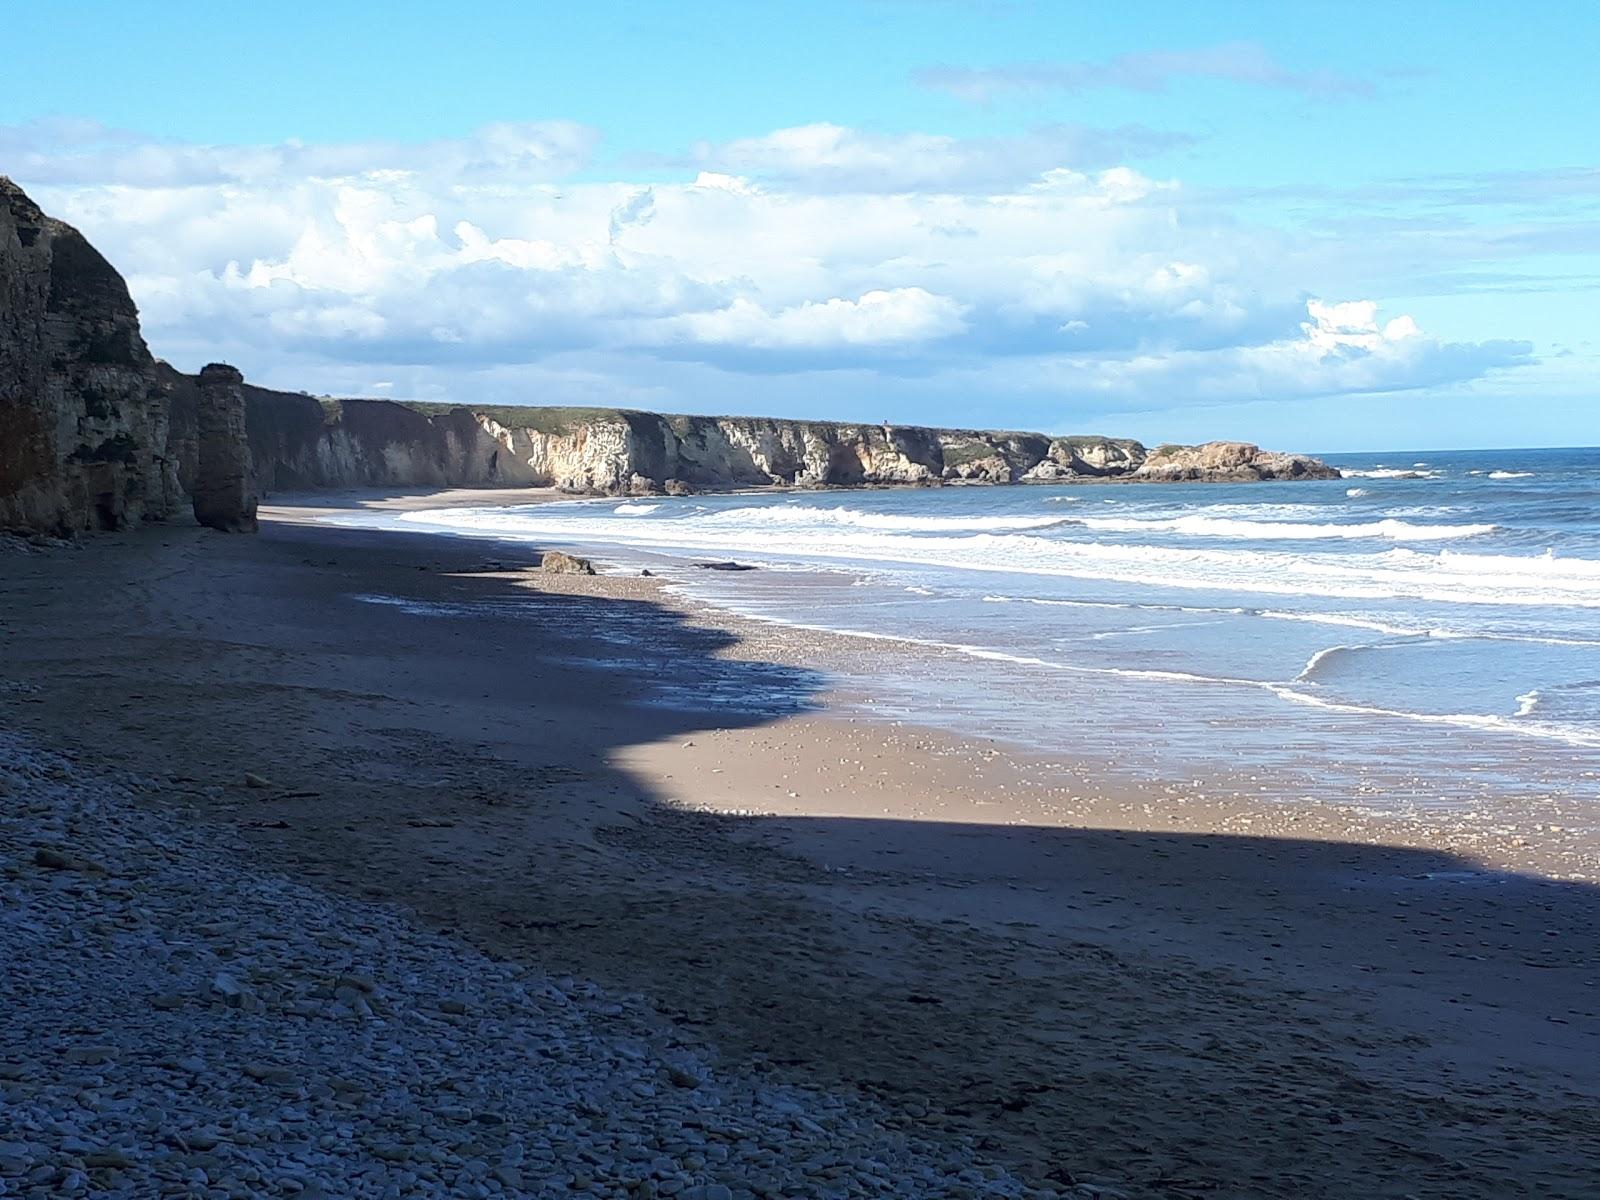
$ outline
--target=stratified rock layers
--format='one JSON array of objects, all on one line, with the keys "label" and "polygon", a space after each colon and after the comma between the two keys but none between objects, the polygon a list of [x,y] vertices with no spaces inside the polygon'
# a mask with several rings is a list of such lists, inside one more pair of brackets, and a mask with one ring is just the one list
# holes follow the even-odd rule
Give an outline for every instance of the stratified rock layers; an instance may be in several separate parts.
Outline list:
[{"label": "stratified rock layers", "polygon": [[47,216],[11,181],[0,176],[0,528],[68,534],[82,530],[118,528],[140,520],[165,518],[180,507],[182,495],[174,466],[167,456],[167,404],[150,354],[140,334],[137,313],[122,278],[76,230]]},{"label": "stratified rock layers", "polygon": [[251,455],[246,438],[246,412],[242,376],[234,367],[216,363],[207,365],[198,376],[196,471],[192,487],[193,509],[196,520],[202,525],[228,532],[254,532],[257,527],[257,500],[252,481]]},{"label": "stratified rock layers", "polygon": [[1244,442],[1149,451],[1133,440],[756,418],[679,416],[614,410],[498,409],[490,413],[457,408],[426,413],[394,402],[363,400],[328,401],[247,388],[250,439],[262,485],[266,490],[354,486],[552,486],[580,493],[638,494],[768,486],[829,487],[971,483],[1061,482],[1087,478],[1126,478],[1139,480],[1337,478],[1337,472],[1309,456],[1268,453]]}]

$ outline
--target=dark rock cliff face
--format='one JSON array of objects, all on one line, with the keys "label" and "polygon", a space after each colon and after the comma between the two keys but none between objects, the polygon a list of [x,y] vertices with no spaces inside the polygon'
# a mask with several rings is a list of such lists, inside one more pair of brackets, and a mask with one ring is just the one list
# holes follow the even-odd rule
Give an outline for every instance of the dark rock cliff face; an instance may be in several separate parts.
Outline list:
[{"label": "dark rock cliff face", "polygon": [[257,527],[257,501],[252,480],[252,456],[246,440],[246,404],[243,392],[243,377],[235,368],[222,364],[208,364],[197,377],[198,391],[196,474],[192,485],[193,513],[199,524],[227,532],[254,532]]},{"label": "dark rock cliff face", "polygon": [[82,530],[118,528],[144,519],[161,519],[177,512],[183,500],[176,473],[167,457],[167,407],[126,286],[112,266],[72,227],[47,217],[10,181],[0,176],[0,528],[68,534]]},{"label": "dark rock cliff face", "polygon": [[[202,458],[223,464],[243,454],[242,413],[230,434],[226,413],[212,413],[210,406],[229,403],[226,394],[207,391],[153,359],[140,333],[137,314],[122,277],[74,228],[48,217],[11,181],[0,176],[0,529],[63,535],[172,518],[186,509],[186,491]],[[254,500],[245,487],[209,508],[217,522],[242,529],[253,524]],[[197,433],[202,424],[212,432],[203,444]],[[187,455],[191,470],[185,479],[181,463]]]},{"label": "dark rock cliff face", "polygon": [[68,534],[193,513],[201,523],[226,531],[255,528],[256,485],[273,492],[382,486],[553,486],[584,493],[637,494],[777,485],[802,487],[1043,482],[1105,477],[1157,481],[1330,478],[1339,473],[1306,456],[1273,454],[1241,442],[1148,450],[1127,439],[755,418],[679,416],[606,409],[507,408],[483,410],[352,399],[334,401],[248,386],[234,369],[218,363],[191,377],[153,359],[141,336],[135,308],[119,273],[71,227],[47,217],[11,182],[0,176],[0,529]]}]

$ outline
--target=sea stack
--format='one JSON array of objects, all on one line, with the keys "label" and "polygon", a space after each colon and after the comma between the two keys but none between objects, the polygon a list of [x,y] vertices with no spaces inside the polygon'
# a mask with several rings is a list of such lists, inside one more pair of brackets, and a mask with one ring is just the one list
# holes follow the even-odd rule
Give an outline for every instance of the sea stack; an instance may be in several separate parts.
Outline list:
[{"label": "sea stack", "polygon": [[198,375],[199,394],[197,410],[197,463],[193,489],[193,510],[196,520],[204,526],[228,532],[254,532],[257,527],[257,497],[252,476],[250,453],[245,436],[246,414],[242,373],[228,364],[214,363],[206,365]]}]

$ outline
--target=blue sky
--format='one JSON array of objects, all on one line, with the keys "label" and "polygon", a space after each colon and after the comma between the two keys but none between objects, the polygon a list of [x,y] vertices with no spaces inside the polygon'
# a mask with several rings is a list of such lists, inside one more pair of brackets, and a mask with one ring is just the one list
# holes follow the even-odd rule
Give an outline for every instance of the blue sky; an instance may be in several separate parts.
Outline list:
[{"label": "blue sky", "polygon": [[1009,3],[1004,0],[861,0],[802,4],[318,4],[288,15],[261,5],[71,3],[7,14],[8,34],[37,52],[12,61],[0,100],[0,168],[90,235],[129,276],[154,350],[187,369],[219,356],[274,386],[465,401],[580,403],[1128,433],[1152,440],[1238,436],[1286,446],[1340,449],[1600,443],[1600,137],[1593,132],[1600,5],[1326,4]]}]

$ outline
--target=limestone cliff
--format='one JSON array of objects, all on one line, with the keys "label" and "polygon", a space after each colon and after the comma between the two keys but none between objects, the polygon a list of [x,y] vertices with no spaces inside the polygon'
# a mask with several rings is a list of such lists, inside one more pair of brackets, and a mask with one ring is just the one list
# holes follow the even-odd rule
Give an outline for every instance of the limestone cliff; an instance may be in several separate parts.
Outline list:
[{"label": "limestone cliff", "polygon": [[1117,478],[1137,480],[1335,478],[1338,472],[1306,456],[1275,454],[1241,442],[1150,451],[1129,439],[754,418],[679,416],[605,409],[505,408],[482,410],[364,400],[333,401],[247,388],[250,441],[263,487],[269,490],[355,486],[553,486],[580,493],[635,494],[772,486],[802,487],[1045,482]]}]

